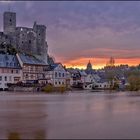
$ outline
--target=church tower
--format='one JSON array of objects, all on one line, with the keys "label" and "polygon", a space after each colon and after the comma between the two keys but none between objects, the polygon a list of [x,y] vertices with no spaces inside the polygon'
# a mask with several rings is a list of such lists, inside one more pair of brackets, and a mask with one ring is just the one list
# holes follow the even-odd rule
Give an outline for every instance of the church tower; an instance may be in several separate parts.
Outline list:
[{"label": "church tower", "polygon": [[92,70],[92,64],[90,63],[90,59],[89,62],[87,65],[87,66],[86,70],[90,70],[88,71]]},{"label": "church tower", "polygon": [[4,12],[3,17],[3,24],[4,34],[9,34],[9,35],[15,32],[16,26],[16,13],[12,12]]}]

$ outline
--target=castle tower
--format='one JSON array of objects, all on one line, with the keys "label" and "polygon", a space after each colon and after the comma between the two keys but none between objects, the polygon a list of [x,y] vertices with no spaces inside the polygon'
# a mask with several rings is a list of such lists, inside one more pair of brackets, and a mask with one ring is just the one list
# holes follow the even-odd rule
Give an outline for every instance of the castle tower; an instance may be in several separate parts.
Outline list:
[{"label": "castle tower", "polygon": [[11,34],[15,32],[16,26],[16,13],[12,12],[4,12],[3,17],[3,24],[4,34]]},{"label": "castle tower", "polygon": [[37,40],[36,39],[37,47],[37,52],[40,56],[43,52],[42,50],[43,50],[45,46],[46,34],[46,26],[42,25],[35,24],[37,23],[35,21],[34,23],[33,30],[36,34]]},{"label": "castle tower", "polygon": [[46,26],[42,25],[38,25],[35,21],[34,23],[33,30],[36,34],[36,47],[37,53],[36,54],[42,57],[47,64],[47,50],[48,46],[46,40]]}]

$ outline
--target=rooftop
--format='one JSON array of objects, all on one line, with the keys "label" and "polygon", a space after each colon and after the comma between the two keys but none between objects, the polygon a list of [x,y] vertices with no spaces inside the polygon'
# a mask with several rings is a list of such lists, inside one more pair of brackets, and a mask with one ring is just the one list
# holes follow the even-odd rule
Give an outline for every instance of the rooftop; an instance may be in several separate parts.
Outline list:
[{"label": "rooftop", "polygon": [[29,55],[21,53],[18,54],[22,62],[26,64],[35,65],[45,65],[47,64],[43,61],[39,59],[38,59],[34,56]]},{"label": "rooftop", "polygon": [[21,68],[17,58],[15,55],[4,54],[0,54],[0,67],[14,68]]}]

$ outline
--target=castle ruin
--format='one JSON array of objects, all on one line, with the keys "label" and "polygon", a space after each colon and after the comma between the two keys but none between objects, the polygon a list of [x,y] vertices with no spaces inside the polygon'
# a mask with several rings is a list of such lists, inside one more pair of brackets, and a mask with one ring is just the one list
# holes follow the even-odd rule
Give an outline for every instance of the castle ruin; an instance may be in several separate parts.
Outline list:
[{"label": "castle ruin", "polygon": [[0,44],[4,43],[9,44],[10,44],[16,48],[19,51],[33,55],[42,60],[47,64],[48,64],[48,59],[47,61],[48,55],[48,47],[46,39],[46,26],[44,25],[37,24],[35,21],[34,24],[32,28],[24,27],[17,27],[16,22],[16,13],[14,12],[4,12],[3,17],[3,32],[0,32]]}]

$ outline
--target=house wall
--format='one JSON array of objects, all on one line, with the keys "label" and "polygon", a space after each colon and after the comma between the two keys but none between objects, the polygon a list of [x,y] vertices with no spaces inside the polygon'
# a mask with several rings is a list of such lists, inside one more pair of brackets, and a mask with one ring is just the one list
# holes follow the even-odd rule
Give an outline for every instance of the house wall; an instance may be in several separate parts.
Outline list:
[{"label": "house wall", "polygon": [[90,84],[86,85],[88,84],[84,84],[83,87],[83,89],[92,89],[92,86],[94,85]]},{"label": "house wall", "polygon": [[0,88],[3,89],[8,88],[7,85],[7,83],[16,83],[20,81],[21,81],[22,77],[22,70],[20,69],[4,68],[0,68]]},{"label": "house wall", "polygon": [[54,79],[53,82],[54,86],[57,87],[64,85],[66,85],[66,72],[62,70],[62,71],[58,69],[56,69],[54,70],[53,79]]},{"label": "house wall", "polygon": [[28,65],[30,64],[26,65],[28,64],[23,64],[22,71],[22,76],[24,81],[29,80],[36,80],[40,79],[45,78],[45,74],[44,67],[46,66],[38,65]]},{"label": "house wall", "polygon": [[94,77],[92,76],[94,75],[88,74],[85,79],[85,83],[94,83],[95,81]]},{"label": "house wall", "polygon": [[105,89],[110,88],[110,84],[107,82],[103,82],[105,83],[97,83],[94,85],[98,88]]},{"label": "house wall", "polygon": [[60,65],[59,64],[56,68],[50,71],[46,72],[46,77],[45,78],[51,79],[47,82],[49,82],[55,86],[55,87],[66,86],[67,77],[67,73],[64,68]]}]

